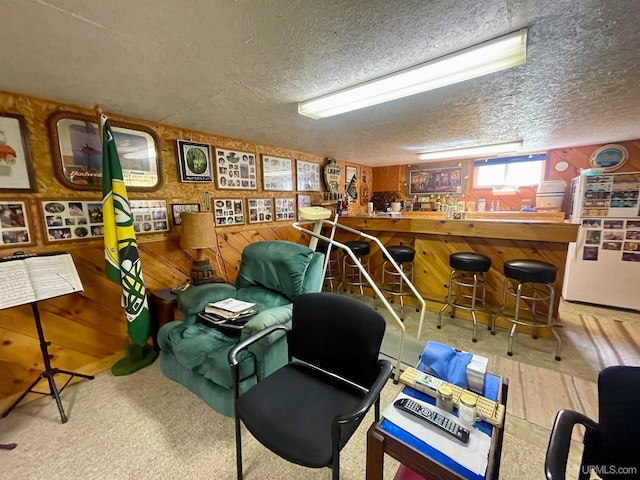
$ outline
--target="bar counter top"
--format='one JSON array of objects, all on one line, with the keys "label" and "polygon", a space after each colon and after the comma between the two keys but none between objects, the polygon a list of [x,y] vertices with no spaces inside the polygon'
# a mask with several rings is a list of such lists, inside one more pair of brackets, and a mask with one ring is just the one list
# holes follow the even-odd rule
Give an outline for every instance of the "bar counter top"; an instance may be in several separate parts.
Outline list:
[{"label": "bar counter top", "polygon": [[[567,244],[576,240],[579,224],[569,223],[539,219],[470,219],[458,220],[434,217],[418,216],[412,212],[402,212],[401,216],[392,218],[377,216],[350,216],[340,217],[340,223],[355,229],[366,231],[383,231],[442,235],[468,237],[479,237],[501,239],[541,241]],[[444,212],[432,212],[439,215]]]}]

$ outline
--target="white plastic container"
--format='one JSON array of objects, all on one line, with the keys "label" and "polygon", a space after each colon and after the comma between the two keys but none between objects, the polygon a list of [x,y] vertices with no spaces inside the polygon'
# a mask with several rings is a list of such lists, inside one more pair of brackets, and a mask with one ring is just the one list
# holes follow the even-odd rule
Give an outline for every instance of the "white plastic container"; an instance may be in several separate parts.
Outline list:
[{"label": "white plastic container", "polygon": [[562,180],[553,180],[549,181],[543,181],[538,185],[536,197],[536,208],[541,209],[555,209],[560,210],[563,202],[566,189],[566,183]]}]

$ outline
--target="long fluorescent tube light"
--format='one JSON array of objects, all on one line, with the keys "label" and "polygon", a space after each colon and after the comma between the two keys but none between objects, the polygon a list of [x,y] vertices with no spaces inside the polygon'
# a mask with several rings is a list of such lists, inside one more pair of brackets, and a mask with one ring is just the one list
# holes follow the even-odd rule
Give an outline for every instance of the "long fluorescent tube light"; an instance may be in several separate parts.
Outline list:
[{"label": "long fluorescent tube light", "polygon": [[524,64],[526,59],[527,28],[518,31],[416,66],[352,87],[314,99],[298,103],[298,113],[316,119],[327,117],[363,108],[464,81]]},{"label": "long fluorescent tube light", "polygon": [[518,151],[522,146],[522,141],[514,142],[481,146],[448,150],[425,152],[418,155],[419,160],[432,160],[443,159],[464,158],[476,156],[488,156],[506,153],[510,153]]}]

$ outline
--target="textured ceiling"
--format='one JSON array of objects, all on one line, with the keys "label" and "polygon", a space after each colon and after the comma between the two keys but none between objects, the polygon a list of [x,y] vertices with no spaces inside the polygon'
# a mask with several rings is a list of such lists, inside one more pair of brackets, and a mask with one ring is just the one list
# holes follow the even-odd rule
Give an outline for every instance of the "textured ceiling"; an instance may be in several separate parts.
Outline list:
[{"label": "textured ceiling", "polygon": [[[463,147],[523,140],[523,152],[640,139],[640,0],[460,0],[438,1],[383,0],[344,1],[322,0],[111,0],[104,2],[80,0],[0,0],[0,89],[91,108],[98,103],[108,112],[374,166],[417,163],[416,151]],[[392,102],[318,121],[297,114],[297,102],[318,96],[482,42],[524,27],[529,27],[528,60],[524,66]]]}]

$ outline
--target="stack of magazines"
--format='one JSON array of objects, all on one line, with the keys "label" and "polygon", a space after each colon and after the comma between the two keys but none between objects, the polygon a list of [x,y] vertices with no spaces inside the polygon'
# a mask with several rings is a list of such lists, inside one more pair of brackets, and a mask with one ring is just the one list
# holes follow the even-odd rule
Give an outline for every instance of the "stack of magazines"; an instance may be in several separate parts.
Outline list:
[{"label": "stack of magazines", "polygon": [[257,313],[254,303],[246,302],[232,298],[229,298],[218,302],[210,303],[205,307],[205,311],[199,314],[200,320],[204,323],[215,326],[220,326],[225,328],[240,329]]}]

